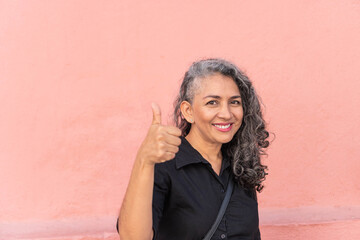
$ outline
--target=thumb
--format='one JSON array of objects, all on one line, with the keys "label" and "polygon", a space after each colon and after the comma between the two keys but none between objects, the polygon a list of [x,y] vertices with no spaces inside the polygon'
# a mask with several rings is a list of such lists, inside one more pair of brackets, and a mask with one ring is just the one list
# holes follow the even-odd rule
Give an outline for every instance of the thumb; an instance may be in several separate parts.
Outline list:
[{"label": "thumb", "polygon": [[153,125],[156,124],[161,124],[161,112],[160,108],[156,103],[152,103],[152,107],[153,117],[152,123]]}]

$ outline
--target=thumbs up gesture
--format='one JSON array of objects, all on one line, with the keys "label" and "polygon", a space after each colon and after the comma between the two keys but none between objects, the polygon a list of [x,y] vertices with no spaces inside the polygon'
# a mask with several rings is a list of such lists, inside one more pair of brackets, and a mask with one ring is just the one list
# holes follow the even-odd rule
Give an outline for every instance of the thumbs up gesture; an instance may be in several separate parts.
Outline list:
[{"label": "thumbs up gesture", "polygon": [[137,158],[141,159],[147,163],[152,164],[158,163],[170,160],[174,158],[179,149],[178,146],[182,143],[180,138],[181,134],[181,130],[177,127],[162,125],[161,122],[161,111],[159,106],[155,102],[152,105],[153,118],[152,123],[145,138],[138,151]]}]

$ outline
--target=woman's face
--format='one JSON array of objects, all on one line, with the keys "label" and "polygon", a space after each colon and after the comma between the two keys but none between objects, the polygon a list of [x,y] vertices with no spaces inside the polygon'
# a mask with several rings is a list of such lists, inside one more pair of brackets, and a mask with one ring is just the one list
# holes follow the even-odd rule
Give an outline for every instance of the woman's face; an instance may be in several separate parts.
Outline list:
[{"label": "woman's face", "polygon": [[201,81],[195,94],[191,108],[193,121],[190,132],[194,131],[195,135],[201,137],[206,141],[212,143],[226,143],[232,140],[233,137],[241,126],[243,115],[243,110],[241,100],[240,91],[232,78],[218,73],[197,80]]}]

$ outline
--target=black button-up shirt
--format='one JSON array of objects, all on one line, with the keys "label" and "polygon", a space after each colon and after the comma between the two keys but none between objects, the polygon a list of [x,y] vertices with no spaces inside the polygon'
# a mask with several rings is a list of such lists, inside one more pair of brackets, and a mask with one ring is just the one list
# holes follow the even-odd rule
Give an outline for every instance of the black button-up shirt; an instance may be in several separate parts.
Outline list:
[{"label": "black button-up shirt", "polygon": [[[181,137],[181,144],[175,158],[169,161],[155,165],[155,174],[153,196],[153,219],[154,239],[159,240],[173,240],[177,239],[182,240],[201,240],[211,227],[216,218],[219,209],[224,198],[228,182],[233,180],[229,159],[223,155],[223,159],[220,174],[216,174],[207,160],[203,158],[199,152],[183,137]],[[212,239],[247,240],[260,240],[258,213],[258,207],[256,199],[251,191],[246,190],[235,183],[234,188],[230,201],[223,218],[220,223]]]}]

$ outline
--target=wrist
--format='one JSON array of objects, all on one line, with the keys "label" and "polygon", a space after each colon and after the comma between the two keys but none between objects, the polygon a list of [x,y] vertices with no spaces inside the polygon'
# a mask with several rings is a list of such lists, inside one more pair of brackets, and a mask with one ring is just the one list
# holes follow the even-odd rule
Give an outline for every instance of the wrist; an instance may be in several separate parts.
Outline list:
[{"label": "wrist", "polygon": [[156,164],[152,161],[148,160],[148,158],[146,157],[141,156],[137,156],[135,162],[142,168],[150,168],[148,167],[153,168],[155,165]]}]

